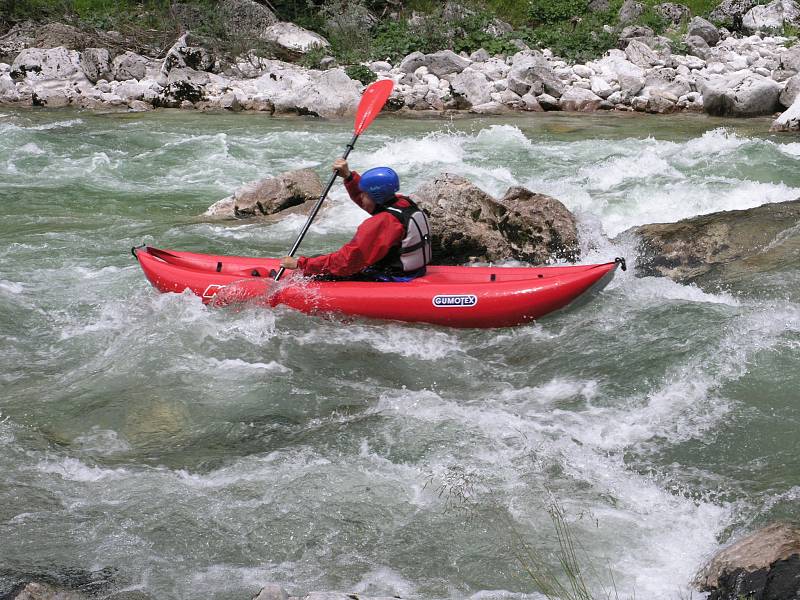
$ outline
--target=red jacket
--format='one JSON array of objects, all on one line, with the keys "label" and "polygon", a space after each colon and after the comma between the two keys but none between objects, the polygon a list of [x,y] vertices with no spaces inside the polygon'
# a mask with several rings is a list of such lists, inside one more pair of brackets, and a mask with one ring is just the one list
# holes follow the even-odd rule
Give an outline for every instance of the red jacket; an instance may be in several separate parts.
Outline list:
[{"label": "red jacket", "polygon": [[[383,259],[392,247],[400,245],[405,235],[404,227],[397,218],[386,212],[379,212],[361,223],[351,241],[335,252],[313,257],[298,257],[298,268],[306,275],[329,274],[340,277],[348,277]],[[366,210],[362,201],[362,193],[358,187],[360,175],[352,171],[353,176],[349,181],[345,181],[345,186],[352,200]],[[398,207],[410,206],[407,200],[400,199],[394,205]]]}]

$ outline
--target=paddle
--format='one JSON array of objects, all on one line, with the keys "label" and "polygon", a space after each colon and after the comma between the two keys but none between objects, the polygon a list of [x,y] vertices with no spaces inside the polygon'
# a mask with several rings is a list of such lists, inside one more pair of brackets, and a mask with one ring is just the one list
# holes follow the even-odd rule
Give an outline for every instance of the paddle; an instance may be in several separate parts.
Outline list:
[{"label": "paddle", "polygon": [[[369,126],[381,110],[386,102],[392,91],[394,84],[392,80],[381,80],[370,85],[365,91],[359,104],[355,120],[354,135],[341,158],[347,159],[358,138]],[[321,207],[322,204],[339,174],[335,171],[330,178],[324,191],[309,215],[303,228],[288,255],[293,257]],[[285,270],[282,266],[275,277],[275,281],[279,280]]]}]

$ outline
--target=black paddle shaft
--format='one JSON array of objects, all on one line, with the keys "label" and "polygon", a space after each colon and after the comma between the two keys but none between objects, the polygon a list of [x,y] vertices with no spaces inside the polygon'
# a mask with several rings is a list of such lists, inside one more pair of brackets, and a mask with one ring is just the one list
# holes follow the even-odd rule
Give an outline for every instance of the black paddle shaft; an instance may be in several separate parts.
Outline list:
[{"label": "black paddle shaft", "polygon": [[[322,204],[333,185],[339,173],[335,171],[330,178],[325,189],[309,215],[306,222],[297,239],[291,249],[288,255],[292,257],[298,249],[303,239],[320,209]],[[346,148],[342,158],[346,160],[353,148],[360,134],[355,134]],[[280,279],[285,270],[285,267],[281,267],[275,277],[275,282]]]}]

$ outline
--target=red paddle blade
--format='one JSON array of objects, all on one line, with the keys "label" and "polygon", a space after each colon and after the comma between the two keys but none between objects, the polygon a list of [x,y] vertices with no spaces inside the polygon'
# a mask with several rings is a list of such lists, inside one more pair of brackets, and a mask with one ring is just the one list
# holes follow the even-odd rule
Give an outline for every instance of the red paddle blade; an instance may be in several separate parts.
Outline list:
[{"label": "red paddle blade", "polygon": [[365,131],[381,110],[392,92],[394,85],[393,80],[385,79],[373,83],[365,90],[359,105],[355,121],[355,134],[358,135]]}]

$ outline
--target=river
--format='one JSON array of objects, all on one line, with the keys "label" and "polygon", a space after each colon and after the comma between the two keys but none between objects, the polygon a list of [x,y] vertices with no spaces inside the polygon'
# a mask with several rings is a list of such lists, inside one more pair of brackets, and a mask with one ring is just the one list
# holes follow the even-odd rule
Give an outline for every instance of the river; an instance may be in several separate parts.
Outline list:
[{"label": "river", "polygon": [[[713,290],[619,272],[610,286],[590,303],[515,329],[455,330],[421,325],[309,317],[284,308],[207,309],[191,294],[159,295],[144,278],[129,249],[141,243],[213,254],[285,255],[303,223],[299,215],[275,224],[205,222],[196,215],[246,181],[305,166],[323,175],[350,138],[352,123],[189,112],[130,114],[1,109],[0,123],[0,598],[19,581],[45,577],[68,585],[94,578],[106,596],[126,589],[138,598],[248,599],[265,582],[281,583],[292,595],[326,589],[411,598],[542,598],[524,567],[558,569],[559,544],[554,527],[562,522],[571,534],[587,585],[597,599],[613,588],[620,598],[688,598],[691,577],[727,539],[774,520],[799,518],[800,269]],[[406,193],[443,170],[461,174],[495,196],[516,184],[560,198],[579,218],[585,262],[604,262],[622,254],[635,263],[635,249],[608,241],[631,226],[800,198],[800,140],[767,135],[769,119],[726,121],[697,116],[540,115],[446,120],[378,119],[359,141],[350,163],[359,170],[387,163],[399,172]],[[362,217],[338,185],[301,248],[306,253],[328,252],[347,240]]]}]

